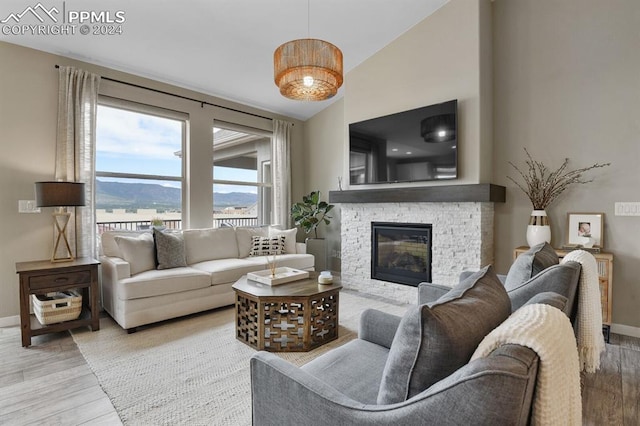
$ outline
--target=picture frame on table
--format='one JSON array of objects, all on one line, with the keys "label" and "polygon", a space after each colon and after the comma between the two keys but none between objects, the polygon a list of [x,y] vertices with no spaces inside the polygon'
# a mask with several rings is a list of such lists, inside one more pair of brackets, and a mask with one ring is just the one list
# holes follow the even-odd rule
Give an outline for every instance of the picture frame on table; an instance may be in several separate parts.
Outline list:
[{"label": "picture frame on table", "polygon": [[604,247],[604,213],[583,213],[569,212],[567,215],[567,226],[566,231],[567,235],[566,242],[567,246],[579,246],[588,248],[595,247],[600,248]]}]

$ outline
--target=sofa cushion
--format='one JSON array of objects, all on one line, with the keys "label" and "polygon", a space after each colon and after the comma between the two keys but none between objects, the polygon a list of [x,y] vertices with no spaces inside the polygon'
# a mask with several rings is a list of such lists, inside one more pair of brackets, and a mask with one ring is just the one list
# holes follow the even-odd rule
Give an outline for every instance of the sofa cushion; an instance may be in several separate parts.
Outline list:
[{"label": "sofa cushion", "polygon": [[331,350],[302,366],[301,369],[338,390],[343,394],[361,403],[375,405],[382,375],[389,352],[388,348],[360,339],[356,339],[337,348]]},{"label": "sofa cushion", "polygon": [[238,258],[238,246],[234,228],[210,228],[208,229],[195,229],[183,231],[185,243],[186,260],[188,265],[209,260],[233,258]]},{"label": "sofa cushion", "polygon": [[280,236],[268,237],[252,236],[252,247],[249,256],[267,256],[282,255],[285,251],[284,247],[285,241],[285,237],[282,235],[278,235]]},{"label": "sofa cushion", "polygon": [[478,345],[487,334],[506,319],[511,314],[511,304],[506,292],[491,266],[487,266],[461,282],[445,295],[432,304],[416,306],[408,310],[401,321],[391,346],[388,359],[384,371],[377,399],[378,404],[392,404],[407,400],[449,375],[468,362]]},{"label": "sofa cushion", "polygon": [[238,227],[235,229],[236,233],[236,237],[238,246],[239,258],[244,258],[249,256],[252,245],[252,237],[256,236],[260,236],[264,237],[268,236],[268,227]]},{"label": "sofa cushion", "polygon": [[181,232],[165,232],[155,229],[153,232],[156,250],[157,269],[161,270],[179,267],[186,267],[185,249],[183,235]]},{"label": "sofa cushion", "polygon": [[546,242],[535,245],[524,253],[520,254],[516,259],[509,270],[504,285],[507,290],[514,288],[536,275],[543,270],[560,262],[557,254],[553,248]]},{"label": "sofa cushion", "polygon": [[135,275],[141,272],[156,269],[155,256],[155,250],[153,237],[151,233],[146,232],[135,236],[124,236],[118,235],[114,237],[122,256],[120,256],[130,264],[130,271],[131,275]]},{"label": "sofa cushion", "polygon": [[127,300],[144,298],[176,293],[203,288],[211,286],[211,278],[208,273],[189,267],[182,267],[163,270],[149,270],[132,277],[120,280],[117,285],[121,286],[118,292],[118,297],[122,300]]},{"label": "sofa cushion", "polygon": [[271,237],[283,235],[285,238],[285,243],[284,252],[287,254],[294,254],[297,252],[296,248],[296,244],[297,228],[294,228],[285,230],[281,230],[278,228],[270,225],[269,230],[269,236]]},{"label": "sofa cushion", "polygon": [[[229,283],[233,283],[248,273],[267,269],[268,265],[268,261],[267,256],[258,256],[241,259],[221,259],[197,263],[189,266],[194,268],[211,274],[211,284],[216,285]],[[314,264],[314,258],[312,255],[302,254],[289,255],[285,254],[277,257],[277,267],[290,267],[296,269],[312,269]]]}]

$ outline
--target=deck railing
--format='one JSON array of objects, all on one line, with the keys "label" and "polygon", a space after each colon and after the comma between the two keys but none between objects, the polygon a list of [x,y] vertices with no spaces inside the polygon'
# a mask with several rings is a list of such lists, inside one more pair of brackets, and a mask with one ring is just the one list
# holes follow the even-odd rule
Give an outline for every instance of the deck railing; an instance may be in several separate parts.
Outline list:
[{"label": "deck railing", "polygon": [[[106,231],[115,230],[143,230],[151,228],[151,221],[140,220],[138,221],[119,221],[97,222],[98,235]],[[252,217],[230,218],[224,217],[226,218],[214,218],[213,227],[217,228],[225,226],[258,226],[258,221],[257,217]],[[171,219],[169,220],[163,220],[163,226],[168,229],[182,229],[182,221],[179,219]]]}]

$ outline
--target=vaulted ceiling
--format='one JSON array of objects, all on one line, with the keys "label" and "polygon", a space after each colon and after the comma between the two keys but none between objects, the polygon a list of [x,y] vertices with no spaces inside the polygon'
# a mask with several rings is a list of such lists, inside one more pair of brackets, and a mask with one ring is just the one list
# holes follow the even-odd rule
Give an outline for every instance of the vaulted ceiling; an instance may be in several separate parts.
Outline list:
[{"label": "vaulted ceiling", "polygon": [[[63,1],[3,0],[0,9],[0,19],[8,25],[43,24],[65,23],[69,24],[70,12],[106,12],[111,18],[124,17],[120,34],[104,35],[92,34],[105,28],[90,26],[90,33],[83,36],[78,20],[70,24],[76,25],[75,34],[24,35],[0,34],[1,40],[97,64],[242,103],[303,120],[312,116],[343,95],[344,87],[330,100],[318,102],[303,102],[290,100],[281,96],[273,81],[273,52],[281,44],[292,39],[311,37],[326,40],[338,46],[343,51],[345,73],[354,68],[443,5],[449,0],[175,0],[114,0],[90,1],[69,0]],[[33,11],[51,11],[50,17],[40,12],[43,22],[39,22]]]}]

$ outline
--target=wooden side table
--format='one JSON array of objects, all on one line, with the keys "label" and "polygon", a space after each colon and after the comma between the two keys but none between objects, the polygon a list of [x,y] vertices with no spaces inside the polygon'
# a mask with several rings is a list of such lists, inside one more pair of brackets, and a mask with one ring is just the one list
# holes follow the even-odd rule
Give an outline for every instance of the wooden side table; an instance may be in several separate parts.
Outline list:
[{"label": "wooden side table", "polygon": [[[24,262],[16,262],[16,271],[19,275],[20,287],[20,311],[22,346],[27,347],[31,345],[31,338],[34,336],[86,326],[90,326],[93,332],[99,330],[98,283],[98,269],[99,261],[91,258],[79,258],[72,261],[61,263],[53,263],[49,260]],[[35,294],[42,294],[79,288],[82,292],[82,310],[79,319],[47,325],[40,324],[35,315],[30,315],[30,295]]]}]

